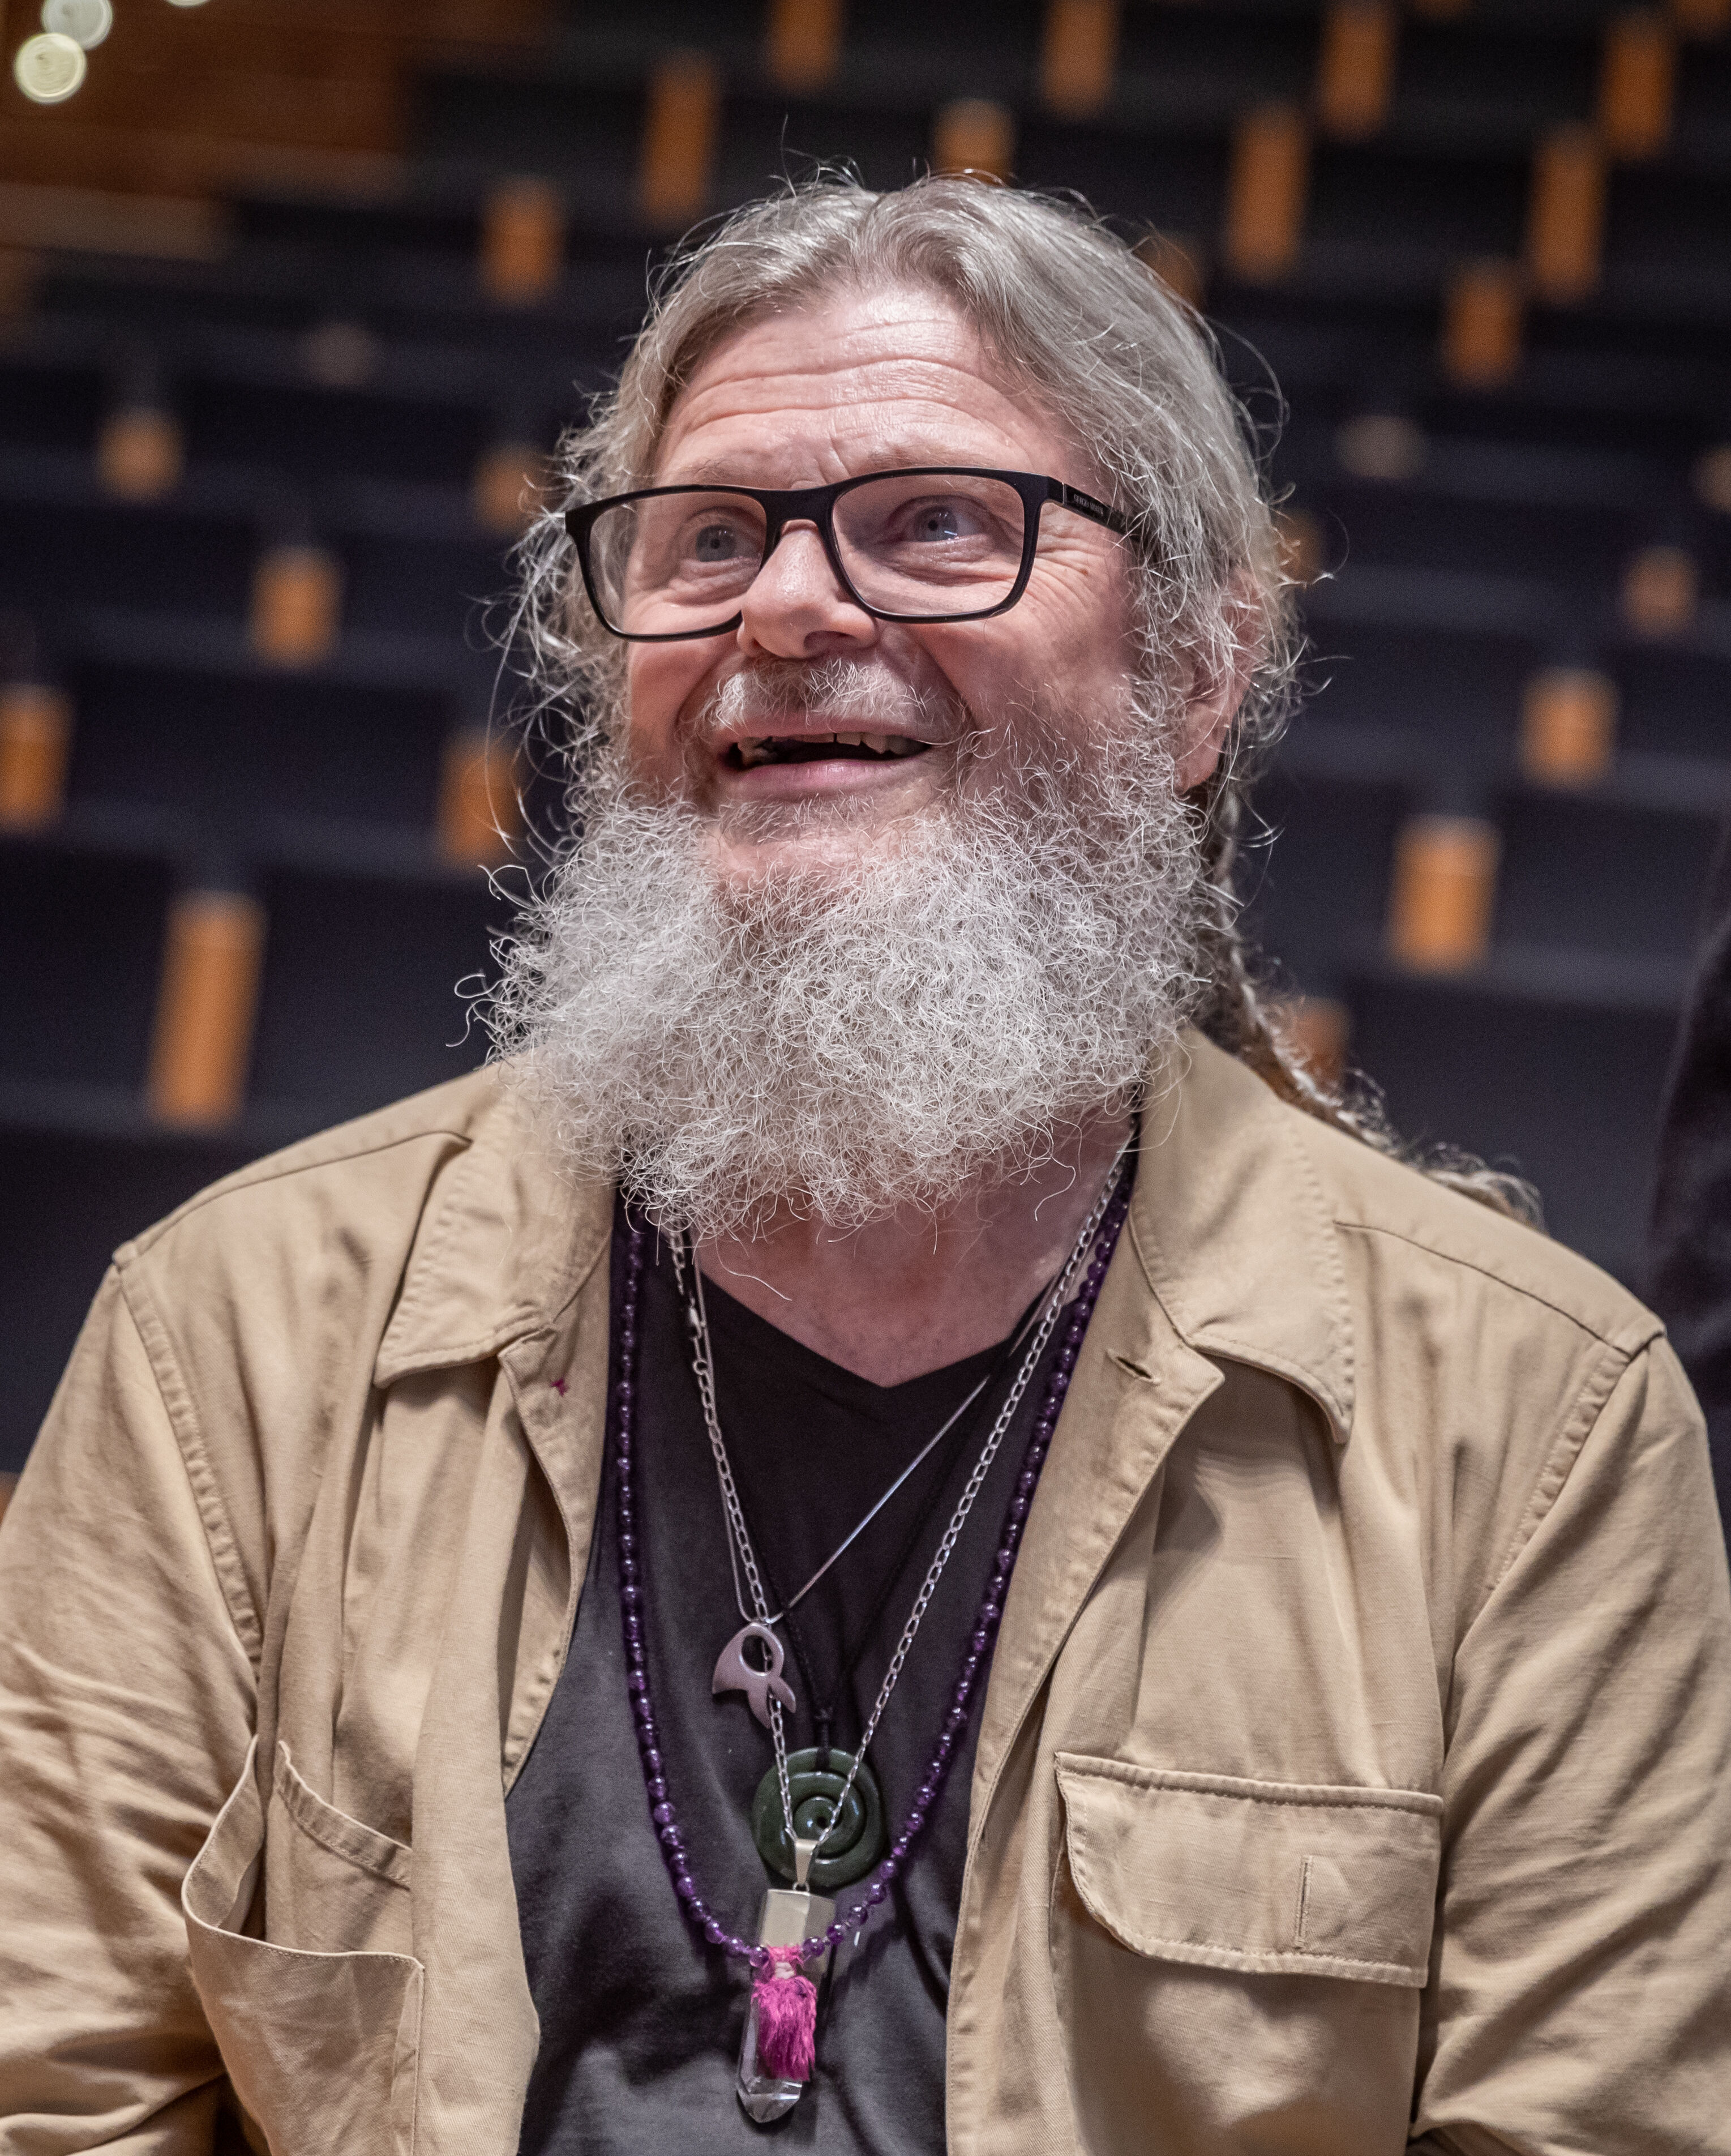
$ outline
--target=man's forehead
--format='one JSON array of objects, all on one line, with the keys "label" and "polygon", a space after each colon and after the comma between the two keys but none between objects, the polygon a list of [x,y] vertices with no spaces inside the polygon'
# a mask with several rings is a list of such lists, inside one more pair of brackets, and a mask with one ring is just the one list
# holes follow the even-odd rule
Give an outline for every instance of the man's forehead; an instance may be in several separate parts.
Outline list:
[{"label": "man's forehead", "polygon": [[719,468],[742,454],[807,459],[805,476],[817,476],[810,458],[839,467],[889,461],[1025,462],[1051,440],[1052,427],[986,350],[976,329],[940,295],[913,290],[833,295],[746,326],[723,341],[699,365],[673,408],[656,465],[662,479],[721,476]]}]

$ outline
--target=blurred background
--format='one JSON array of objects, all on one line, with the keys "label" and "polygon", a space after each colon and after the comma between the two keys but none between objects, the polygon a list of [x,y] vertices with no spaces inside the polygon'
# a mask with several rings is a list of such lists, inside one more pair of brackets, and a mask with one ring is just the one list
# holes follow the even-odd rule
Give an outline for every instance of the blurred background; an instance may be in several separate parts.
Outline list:
[{"label": "blurred background", "polygon": [[[469,1067],[484,1051],[455,984],[484,978],[521,780],[497,700],[488,612],[557,434],[617,366],[668,239],[820,157],[891,187],[930,163],[1084,192],[1218,327],[1227,364],[1270,445],[1292,567],[1304,583],[1313,693],[1269,783],[1247,887],[1308,1055],[1369,1070],[1407,1136],[1453,1141],[1535,1178],[1556,1234],[1631,1281],[1638,1278],[1659,1104],[1708,865],[1731,778],[1731,0],[1677,0],[1667,13],[1576,0],[6,0],[0,172],[0,1470],[20,1465],[110,1249],[210,1179],[300,1135]],[[530,812],[556,814],[549,788],[526,774]]]}]

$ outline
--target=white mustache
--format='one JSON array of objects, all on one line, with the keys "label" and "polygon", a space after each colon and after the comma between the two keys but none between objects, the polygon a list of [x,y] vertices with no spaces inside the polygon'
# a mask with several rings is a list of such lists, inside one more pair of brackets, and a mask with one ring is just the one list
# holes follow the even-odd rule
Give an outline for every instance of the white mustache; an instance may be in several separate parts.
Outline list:
[{"label": "white mustache", "polygon": [[871,732],[908,736],[929,743],[955,740],[971,730],[971,721],[961,699],[919,690],[882,664],[832,658],[814,662],[767,661],[742,669],[725,679],[699,713],[694,732],[698,743],[707,745],[723,734],[774,732],[778,723],[802,717]]}]

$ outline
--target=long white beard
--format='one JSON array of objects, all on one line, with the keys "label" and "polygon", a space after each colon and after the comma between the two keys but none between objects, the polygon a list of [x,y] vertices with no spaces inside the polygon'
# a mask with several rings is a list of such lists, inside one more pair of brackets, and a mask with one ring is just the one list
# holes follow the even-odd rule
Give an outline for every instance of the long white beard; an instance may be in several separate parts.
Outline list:
[{"label": "long white beard", "polygon": [[531,1112],[576,1170],[618,1180],[653,1219],[704,1239],[750,1231],[777,1204],[844,1229],[899,1211],[942,1209],[982,1178],[1024,1173],[1047,1158],[1064,1130],[1090,1112],[1126,1104],[1186,1018],[1197,994],[1201,875],[1195,825],[1179,798],[1161,726],[1146,715],[1079,759],[1051,753],[989,793],[960,785],[837,878],[832,867],[784,871],[724,887],[699,857],[706,825],[684,803],[650,803],[624,781],[617,754],[605,752],[586,797],[583,834],[511,945],[489,1022]]}]

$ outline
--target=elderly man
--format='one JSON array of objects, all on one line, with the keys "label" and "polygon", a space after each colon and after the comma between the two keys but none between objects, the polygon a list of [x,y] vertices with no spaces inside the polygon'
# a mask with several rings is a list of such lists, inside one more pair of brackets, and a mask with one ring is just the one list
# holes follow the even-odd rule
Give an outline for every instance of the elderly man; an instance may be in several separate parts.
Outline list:
[{"label": "elderly man", "polygon": [[1203,335],[1126,248],[1074,211],[960,181],[887,196],[827,184],[750,208],[699,249],[657,306],[612,399],[570,448],[571,505],[529,547],[524,618],[551,696],[577,689],[573,845],[509,963],[499,1065],[251,1168],[123,1250],[100,1296],[1,1541],[1,2143],[17,2150],[206,2150],[238,2130],[282,2156],[743,2150],[771,2124],[820,2151],[1662,2152],[1731,2148],[1731,1611],[1699,1416],[1654,1319],[1527,1224],[1494,1177],[1424,1173],[1290,1065],[1252,993],[1232,919],[1230,853],[1246,767],[1279,716],[1292,657],[1271,514]]}]

